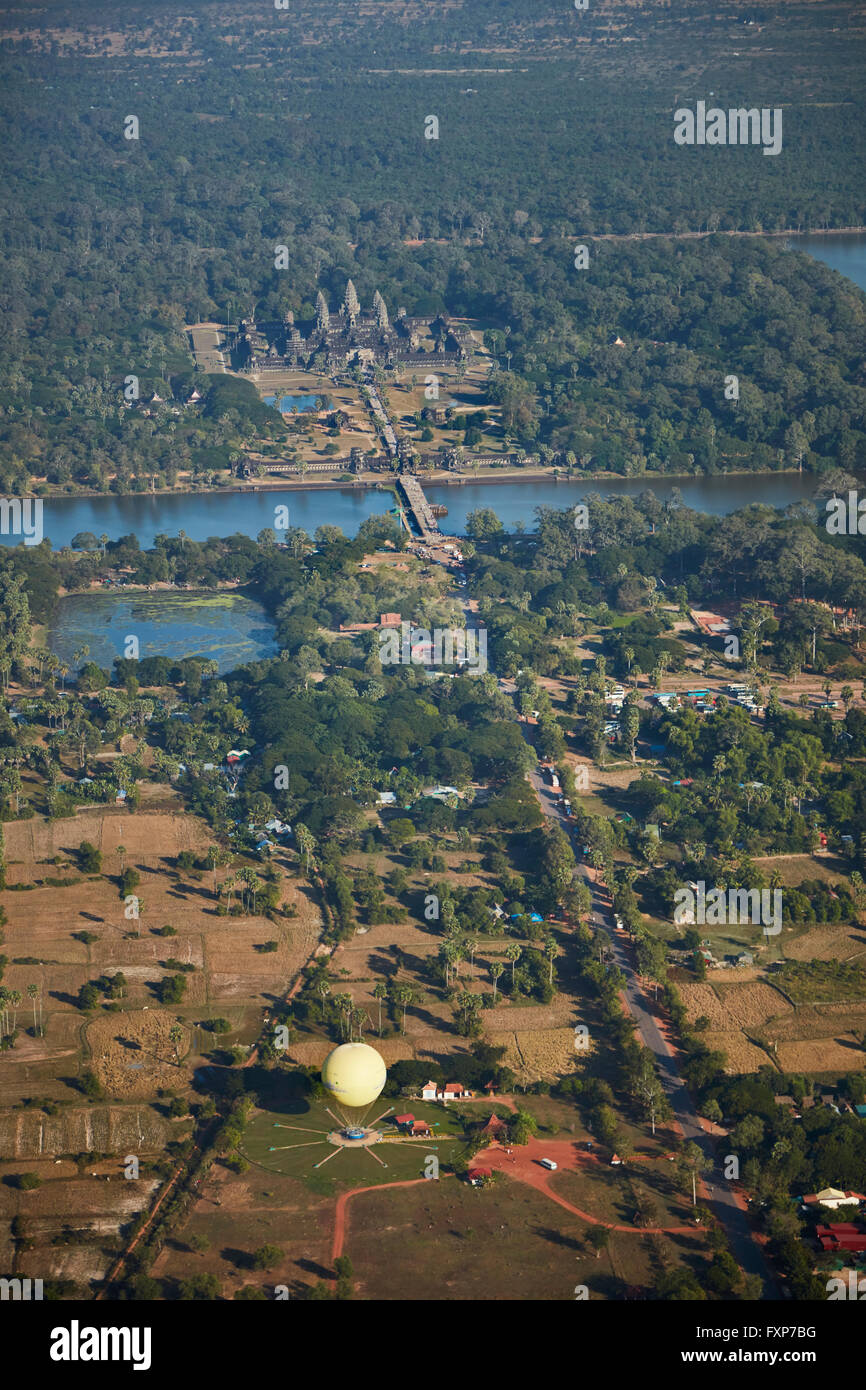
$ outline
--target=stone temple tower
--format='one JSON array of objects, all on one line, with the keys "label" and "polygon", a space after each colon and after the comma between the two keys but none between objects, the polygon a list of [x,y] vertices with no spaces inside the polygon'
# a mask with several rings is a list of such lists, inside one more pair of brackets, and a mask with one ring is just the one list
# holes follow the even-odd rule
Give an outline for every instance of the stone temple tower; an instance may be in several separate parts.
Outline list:
[{"label": "stone temple tower", "polygon": [[390,326],[389,316],[385,302],[380,292],[377,290],[374,295],[373,300],[373,308],[379,328],[386,331]]},{"label": "stone temple tower", "polygon": [[356,290],[352,280],[350,278],[347,283],[344,304],[344,311],[350,327],[354,328],[360,311],[360,304]]},{"label": "stone temple tower", "polygon": [[330,322],[330,318],[328,306],[326,299],[321,289],[318,293],[316,303],[316,322],[317,330],[321,332],[327,332]]}]

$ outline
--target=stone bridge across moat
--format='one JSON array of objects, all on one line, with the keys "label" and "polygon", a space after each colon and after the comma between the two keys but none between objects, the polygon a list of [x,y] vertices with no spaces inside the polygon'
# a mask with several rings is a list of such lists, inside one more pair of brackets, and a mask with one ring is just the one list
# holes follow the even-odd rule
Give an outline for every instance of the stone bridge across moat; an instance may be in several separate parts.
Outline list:
[{"label": "stone bridge across moat", "polygon": [[404,473],[397,478],[398,488],[406,503],[407,509],[413,518],[424,541],[429,543],[439,538],[439,527],[437,519],[433,516],[429,502],[416,476]]}]

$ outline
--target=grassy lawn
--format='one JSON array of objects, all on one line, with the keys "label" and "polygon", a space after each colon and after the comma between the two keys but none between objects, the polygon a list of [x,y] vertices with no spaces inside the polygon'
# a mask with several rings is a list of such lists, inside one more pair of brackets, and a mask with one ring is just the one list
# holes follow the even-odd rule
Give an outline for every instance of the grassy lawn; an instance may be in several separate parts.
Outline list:
[{"label": "grassy lawn", "polygon": [[[433,1138],[398,1139],[395,1127],[385,1121],[379,1126],[392,1142],[383,1142],[374,1148],[375,1157],[365,1149],[336,1149],[327,1141],[327,1134],[338,1127],[322,1105],[314,1101],[303,1111],[294,1113],[259,1111],[250,1122],[244,1137],[243,1152],[249,1160],[267,1170],[306,1181],[315,1191],[327,1191],[337,1184],[353,1186],[397,1181],[424,1176],[425,1157],[434,1153],[442,1164],[454,1160],[465,1147],[459,1117],[439,1106],[384,1098],[370,1110],[370,1121],[374,1120],[393,1103],[396,1113],[411,1112],[418,1119],[427,1120],[433,1130]],[[315,1168],[325,1159],[329,1161],[320,1169]]]},{"label": "grassy lawn", "polygon": [[551,1189],[582,1210],[606,1223],[633,1226],[638,1202],[647,1203],[646,1211],[651,1218],[645,1223],[654,1226],[669,1227],[689,1225],[691,1220],[691,1196],[678,1186],[675,1176],[675,1165],[661,1160],[629,1163],[613,1168],[603,1164],[559,1172],[551,1177]]}]

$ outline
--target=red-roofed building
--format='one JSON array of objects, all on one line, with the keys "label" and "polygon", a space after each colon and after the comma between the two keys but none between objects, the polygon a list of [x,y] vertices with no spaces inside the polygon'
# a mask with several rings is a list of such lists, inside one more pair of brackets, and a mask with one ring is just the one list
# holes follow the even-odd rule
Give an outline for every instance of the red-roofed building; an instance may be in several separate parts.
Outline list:
[{"label": "red-roofed building", "polygon": [[400,1128],[410,1128],[414,1125],[415,1119],[414,1115],[410,1113],[405,1114],[394,1116],[394,1123]]},{"label": "red-roofed building", "polygon": [[471,1092],[460,1083],[448,1083],[441,1087],[433,1081],[428,1081],[421,1089],[421,1098],[426,1101],[443,1101],[467,1099],[471,1098]]},{"label": "red-roofed building", "polygon": [[467,1177],[471,1185],[476,1186],[481,1186],[484,1180],[492,1178],[493,1174],[493,1170],[487,1167],[478,1166],[474,1166],[468,1169]]},{"label": "red-roofed building", "polygon": [[379,624],[380,628],[400,628],[402,623],[402,615],[399,613],[384,613],[380,615],[380,620]]},{"label": "red-roofed building", "polygon": [[482,1132],[494,1138],[507,1131],[507,1124],[498,1115],[492,1114],[483,1127]]},{"label": "red-roofed building", "polygon": [[858,1192],[836,1189],[829,1187],[815,1194],[806,1195],[802,1199],[803,1203],[808,1206],[821,1205],[834,1210],[846,1206],[857,1206],[861,1202],[866,1201],[866,1196]]},{"label": "red-roofed building", "polygon": [[429,1136],[431,1133],[431,1127],[426,1121],[416,1120],[412,1122],[411,1133],[415,1136]]}]

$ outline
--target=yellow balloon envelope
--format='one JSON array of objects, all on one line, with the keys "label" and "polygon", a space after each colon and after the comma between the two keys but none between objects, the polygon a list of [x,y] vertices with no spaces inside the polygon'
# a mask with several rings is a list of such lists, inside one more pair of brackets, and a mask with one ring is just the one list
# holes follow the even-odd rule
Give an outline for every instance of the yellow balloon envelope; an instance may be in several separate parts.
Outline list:
[{"label": "yellow balloon envelope", "polygon": [[373,1103],[382,1091],[387,1073],[384,1061],[372,1047],[362,1043],[350,1043],[339,1046],[327,1056],[322,1068],[322,1082],[327,1090],[340,1105],[357,1110]]}]

